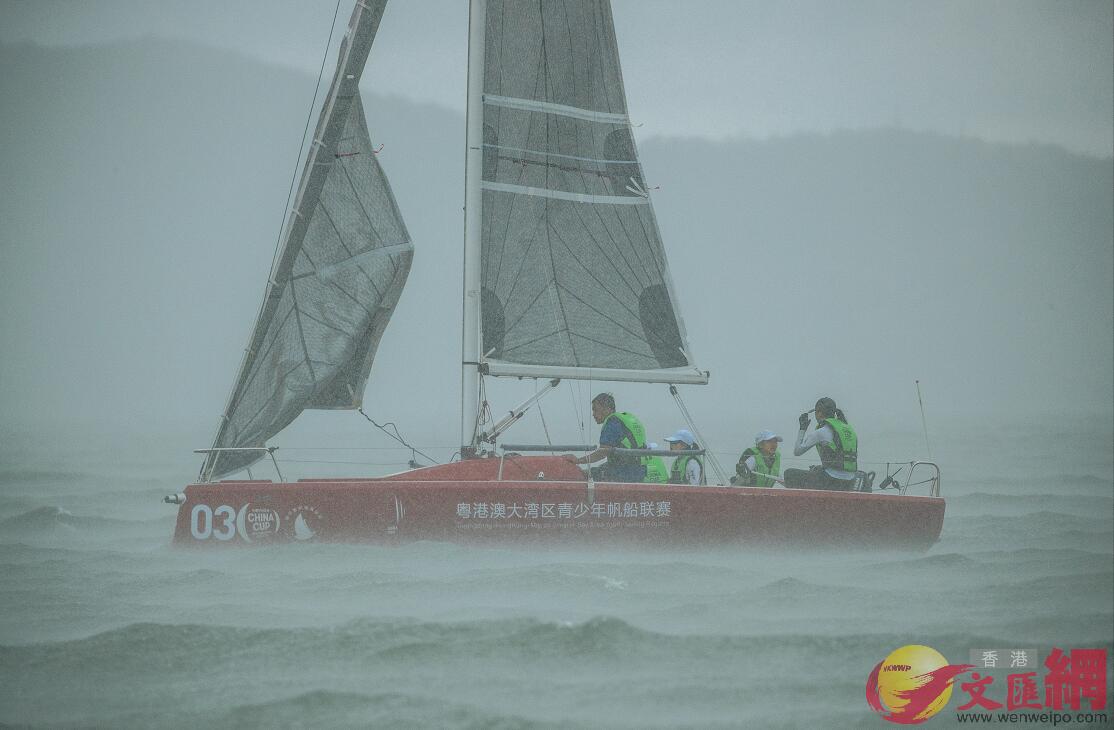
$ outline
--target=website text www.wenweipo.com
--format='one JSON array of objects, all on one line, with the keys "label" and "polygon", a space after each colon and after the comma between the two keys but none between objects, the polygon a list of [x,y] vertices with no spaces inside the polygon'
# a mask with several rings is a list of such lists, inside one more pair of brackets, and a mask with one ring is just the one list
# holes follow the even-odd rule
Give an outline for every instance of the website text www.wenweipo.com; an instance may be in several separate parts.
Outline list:
[{"label": "website text www.wenweipo.com", "polygon": [[1104,725],[1109,723],[1108,713],[1077,713],[1043,712],[971,712],[969,713],[957,713],[957,722],[973,724],[992,723],[1007,723],[1014,724],[1033,723],[1050,724],[1054,727],[1063,724]]}]

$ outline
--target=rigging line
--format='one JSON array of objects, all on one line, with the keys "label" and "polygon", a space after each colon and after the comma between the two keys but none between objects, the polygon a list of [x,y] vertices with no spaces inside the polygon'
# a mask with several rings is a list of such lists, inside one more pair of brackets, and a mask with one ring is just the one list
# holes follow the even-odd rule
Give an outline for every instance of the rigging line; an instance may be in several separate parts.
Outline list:
[{"label": "rigging line", "polygon": [[581,437],[586,444],[589,440],[586,424],[586,415],[584,407],[584,403],[586,399],[585,388],[585,384],[581,381],[576,381],[576,401],[573,406],[578,420]]},{"label": "rigging line", "polygon": [[[284,453],[304,451],[397,451],[405,447],[306,447],[302,446],[294,447],[287,446],[282,449]],[[455,448],[455,446],[448,444],[423,445],[423,448],[433,448],[448,449]]]},{"label": "rigging line", "polygon": [[336,22],[339,12],[340,0],[337,0],[333,18],[318,77],[313,98],[307,114],[306,122],[294,170],[288,191],[284,212],[272,261],[271,270],[273,272],[282,242],[282,235],[289,216],[290,202],[298,175],[298,166],[297,162],[301,160],[309,127],[312,120],[312,115],[320,89],[324,69],[328,58],[331,41],[335,31]]},{"label": "rigging line", "polygon": [[[552,442],[544,416],[540,399],[535,403],[538,407],[538,413],[542,424],[546,439],[546,443],[551,446]],[[538,394],[538,382],[536,378],[534,382],[535,386],[535,394]]]},{"label": "rigging line", "polygon": [[932,459],[931,448],[929,442],[929,437],[921,392],[919,384],[919,380],[915,380],[922,421],[922,428],[923,428],[926,445],[926,450],[930,461]]},{"label": "rigging line", "polygon": [[305,459],[277,459],[278,462],[283,464],[298,463],[323,464],[352,465],[383,466],[399,466],[406,465],[408,462],[380,462],[358,461],[319,460]]},{"label": "rigging line", "polygon": [[[375,422],[361,407],[356,410],[367,419],[366,420],[389,436],[394,439],[414,453],[421,455],[433,464],[437,464],[438,462],[404,440],[399,433],[396,424],[389,422],[382,424]],[[394,434],[385,427],[389,426],[394,430]]]},{"label": "rigging line", "polygon": [[723,469],[715,455],[715,451],[708,450],[709,445],[696,425],[678,389],[674,385],[670,385],[670,392],[673,396],[678,406],[684,420],[699,440],[699,442],[705,446],[706,454],[711,465],[721,483],[727,484],[728,482]]}]

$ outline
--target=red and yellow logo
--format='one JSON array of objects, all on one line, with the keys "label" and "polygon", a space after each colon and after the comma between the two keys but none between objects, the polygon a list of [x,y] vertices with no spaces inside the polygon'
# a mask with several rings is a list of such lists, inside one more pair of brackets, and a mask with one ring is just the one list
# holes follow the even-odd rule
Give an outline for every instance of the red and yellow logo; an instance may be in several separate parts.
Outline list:
[{"label": "red and yellow logo", "polygon": [[868,704],[886,720],[900,724],[919,724],[936,714],[945,707],[951,696],[954,678],[974,667],[968,664],[950,665],[943,655],[930,647],[919,645],[907,645],[893,651],[873,669],[866,683],[866,697]]}]

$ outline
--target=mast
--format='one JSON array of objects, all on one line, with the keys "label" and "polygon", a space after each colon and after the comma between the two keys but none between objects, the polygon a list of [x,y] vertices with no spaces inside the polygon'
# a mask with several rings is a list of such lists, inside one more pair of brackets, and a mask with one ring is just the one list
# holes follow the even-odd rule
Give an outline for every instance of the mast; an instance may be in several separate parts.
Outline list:
[{"label": "mast", "polygon": [[479,365],[481,357],[481,279],[482,193],[481,186],[483,151],[483,100],[486,14],[486,0],[470,0],[467,93],[464,231],[462,326],[461,411],[461,447],[475,446],[480,411],[479,380]]}]

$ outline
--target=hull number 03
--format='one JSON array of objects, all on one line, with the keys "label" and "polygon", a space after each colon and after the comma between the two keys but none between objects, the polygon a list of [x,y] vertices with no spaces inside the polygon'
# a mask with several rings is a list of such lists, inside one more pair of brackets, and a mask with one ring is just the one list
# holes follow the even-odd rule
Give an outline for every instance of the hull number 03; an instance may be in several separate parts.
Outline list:
[{"label": "hull number 03", "polygon": [[236,534],[236,510],[228,505],[222,505],[214,509],[206,504],[197,504],[192,508],[190,525],[191,535],[198,540],[205,540],[211,537],[224,541],[231,540]]}]

